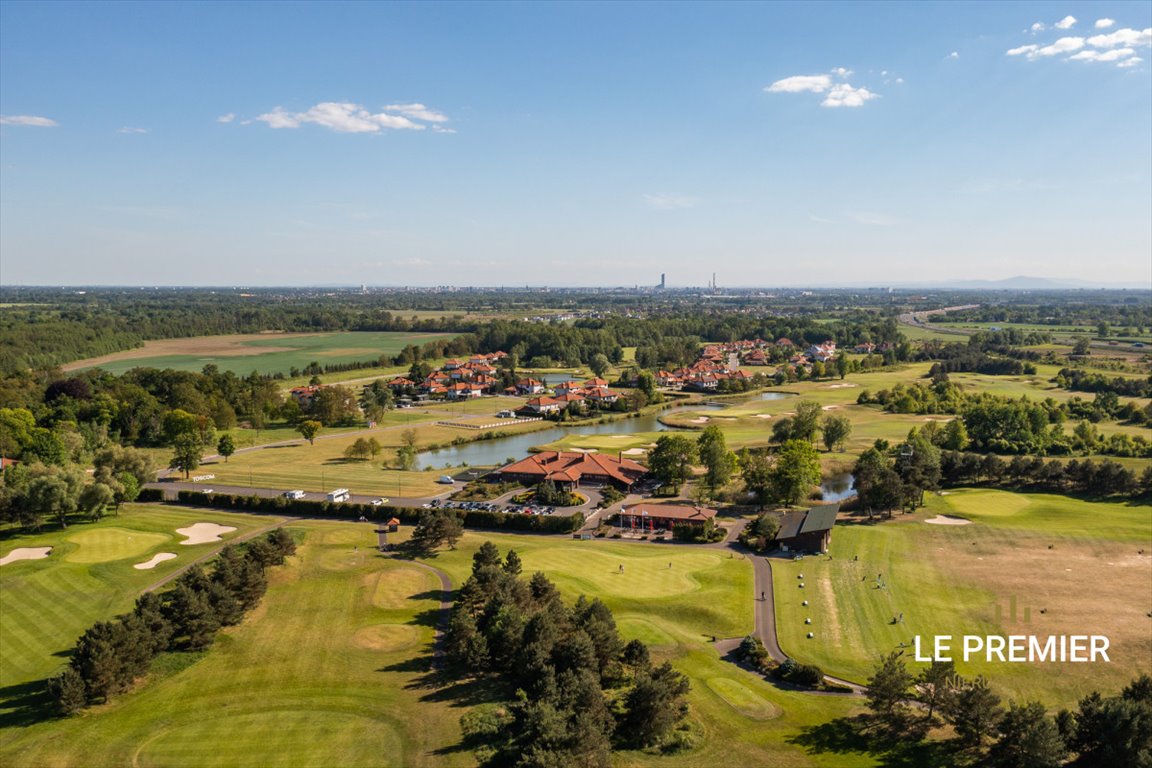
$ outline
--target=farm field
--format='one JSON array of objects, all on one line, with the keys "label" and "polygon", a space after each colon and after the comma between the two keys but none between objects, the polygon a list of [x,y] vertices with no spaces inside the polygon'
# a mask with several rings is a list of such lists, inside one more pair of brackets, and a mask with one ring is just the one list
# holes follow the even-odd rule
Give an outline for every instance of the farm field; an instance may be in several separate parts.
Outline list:
[{"label": "farm field", "polygon": [[[1082,326],[1061,326],[1038,324],[1002,322],[982,322],[947,321],[932,324],[939,327],[965,330],[970,332],[979,331],[1016,329],[1025,332],[1051,333],[1053,342],[1071,344],[1080,338],[1088,338],[1096,340],[1097,328]],[[1135,342],[1152,343],[1152,331],[1145,329],[1140,333],[1136,333],[1134,329],[1128,329],[1132,333],[1121,333],[1122,328],[1114,328],[1109,331],[1107,339],[1118,339],[1125,343]],[[906,328],[902,326],[902,331]]]},{"label": "farm field", "polygon": [[[23,685],[49,677],[59,669],[62,655],[93,622],[130,610],[136,597],[149,585],[190,564],[195,559],[219,549],[220,543],[181,545],[186,538],[175,531],[201,521],[234,527],[235,531],[223,535],[224,542],[276,522],[278,518],[240,515],[148,505],[125,505],[119,515],[106,517],[99,523],[76,525],[65,530],[26,536],[8,528],[0,544],[0,555],[6,555],[16,548],[53,547],[47,559],[10,562],[0,567],[0,695],[0,724],[13,719]],[[178,555],[145,571],[133,568],[161,551]]]},{"label": "farm field", "polygon": [[[961,675],[985,674],[1007,698],[1038,698],[1051,707],[1069,706],[1093,689],[1116,691],[1141,672],[1152,672],[1152,591],[1152,510],[1147,506],[1082,501],[1062,496],[967,489],[931,497],[925,509],[876,524],[839,524],[832,533],[831,558],[773,559],[779,639],[786,652],[823,667],[825,672],[864,682],[879,655],[912,643],[913,636],[1008,634],[1102,634],[1111,638],[1110,664],[1065,664],[957,663]],[[923,522],[940,514],[968,518],[972,525],[928,525]]]},{"label": "farm field", "polygon": [[[461,747],[458,719],[478,691],[468,682],[441,688],[425,675],[440,591],[436,575],[415,563],[383,557],[371,550],[375,538],[368,526],[340,522],[300,521],[288,526],[301,541],[297,557],[272,572],[266,600],[240,626],[226,630],[207,654],[164,656],[149,679],[135,691],[77,717],[12,728],[0,746],[0,762],[7,766],[85,766],[96,753],[109,764],[151,766],[320,765],[474,766],[472,754]],[[625,639],[639,638],[651,644],[655,660],[668,660],[691,678],[694,726],[707,736],[696,749],[667,757],[628,751],[616,754],[616,765],[677,767],[717,764],[804,766],[863,766],[876,764],[864,755],[809,755],[790,741],[807,727],[859,711],[860,701],[779,690],[762,679],[724,662],[710,645],[710,634],[744,634],[752,625],[751,567],[721,550],[475,533],[469,532],[454,551],[442,551],[428,562],[446,571],[457,586],[470,570],[472,554],[485,539],[522,554],[526,574],[541,569],[554,580],[568,602],[583,594],[597,595],[613,609]],[[46,665],[59,668],[62,660],[52,657]]]},{"label": "farm field", "polygon": [[97,367],[118,375],[133,368],[142,366],[199,372],[205,365],[214,364],[222,371],[231,371],[240,377],[255,371],[261,374],[288,373],[292,367],[302,368],[315,361],[321,364],[336,364],[378,359],[381,355],[394,356],[409,344],[420,345],[440,338],[450,338],[454,334],[389,332],[339,332],[308,334],[247,334],[147,341],[143,347],[97,358],[73,362],[62,367],[67,371]]}]

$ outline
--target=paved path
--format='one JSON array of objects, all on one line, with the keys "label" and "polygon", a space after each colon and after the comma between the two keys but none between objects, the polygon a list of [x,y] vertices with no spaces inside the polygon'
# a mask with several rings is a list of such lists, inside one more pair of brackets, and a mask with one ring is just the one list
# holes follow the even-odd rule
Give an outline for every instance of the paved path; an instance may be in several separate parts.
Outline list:
[{"label": "paved path", "polygon": [[405,562],[433,573],[437,576],[440,582],[442,595],[440,603],[441,619],[435,630],[434,641],[434,659],[439,659],[443,654],[442,642],[450,620],[452,604],[451,598],[452,586],[451,580],[445,572],[435,567],[416,560],[405,560]]}]

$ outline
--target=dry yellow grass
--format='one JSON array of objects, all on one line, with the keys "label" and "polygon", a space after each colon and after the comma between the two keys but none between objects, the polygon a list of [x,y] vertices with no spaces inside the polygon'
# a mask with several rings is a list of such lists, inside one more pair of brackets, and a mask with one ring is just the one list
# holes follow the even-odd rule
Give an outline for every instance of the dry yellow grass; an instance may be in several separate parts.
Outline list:
[{"label": "dry yellow grass", "polygon": [[[146,341],[142,347],[78,361],[62,366],[62,370],[67,371],[82,369],[127,360],[143,359],[169,355],[240,356],[253,354],[253,348],[247,345],[253,341],[264,341],[270,338],[280,338],[286,340],[323,335],[318,333],[270,333],[223,335]],[[292,351],[293,346],[261,346],[258,351],[264,353]]]}]

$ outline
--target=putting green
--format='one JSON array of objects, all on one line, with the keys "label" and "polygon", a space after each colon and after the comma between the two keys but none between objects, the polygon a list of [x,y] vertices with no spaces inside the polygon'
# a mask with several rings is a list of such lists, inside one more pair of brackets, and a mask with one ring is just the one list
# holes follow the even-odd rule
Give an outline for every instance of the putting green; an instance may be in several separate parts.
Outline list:
[{"label": "putting green", "polygon": [[400,567],[373,574],[365,580],[371,591],[371,603],[377,607],[388,610],[408,608],[412,607],[410,600],[416,595],[433,590],[439,589],[439,582],[432,573],[407,567]]},{"label": "putting green", "polygon": [[735,710],[748,718],[758,720],[766,720],[778,717],[781,713],[780,708],[759,695],[741,683],[733,679],[725,677],[711,677],[705,681],[707,686],[711,690]]},{"label": "putting green", "polygon": [[[263,712],[224,715],[185,723],[162,731],[138,750],[132,764],[151,766],[194,765],[206,768],[267,768],[301,766],[401,766],[406,765],[400,740],[391,725],[376,719],[349,711],[273,710]],[[220,749],[220,743],[244,743],[244,749]]]},{"label": "putting green", "polygon": [[391,624],[379,624],[361,628],[354,633],[353,642],[355,646],[368,650],[382,652],[394,652],[409,648],[417,644],[419,640],[419,632],[417,628],[411,625]]},{"label": "putting green", "polygon": [[70,562],[91,564],[131,558],[141,555],[170,540],[170,536],[157,533],[146,533],[136,530],[111,527],[92,530],[85,530],[69,536],[66,540],[77,545],[77,549],[66,555],[64,559]]},{"label": "putting green", "polygon": [[945,505],[951,507],[957,516],[966,517],[971,514],[987,518],[999,518],[1006,521],[1021,514],[1032,505],[1032,501],[1028,496],[1000,491],[984,492],[978,490],[950,494],[944,498]]}]

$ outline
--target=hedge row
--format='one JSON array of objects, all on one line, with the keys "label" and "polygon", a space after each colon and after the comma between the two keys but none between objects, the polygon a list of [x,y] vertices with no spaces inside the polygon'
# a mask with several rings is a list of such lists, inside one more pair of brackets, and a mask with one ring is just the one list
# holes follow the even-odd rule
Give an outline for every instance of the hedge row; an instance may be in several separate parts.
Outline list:
[{"label": "hedge row", "polygon": [[136,500],[138,502],[144,503],[151,502],[160,502],[164,500],[164,493],[163,489],[157,488],[145,488],[140,490]]},{"label": "hedge row", "polygon": [[[407,524],[416,524],[422,514],[429,511],[423,508],[392,506],[377,506],[345,502],[334,503],[326,501],[292,500],[281,497],[261,497],[253,495],[235,495],[182,490],[177,493],[177,503],[228,509],[316,517],[358,520],[363,517],[370,521],[386,521],[394,517]],[[461,519],[465,528],[484,529],[498,529],[544,533],[570,533],[579,529],[584,522],[583,515],[578,513],[566,516],[510,514],[501,512],[453,509]]]}]

